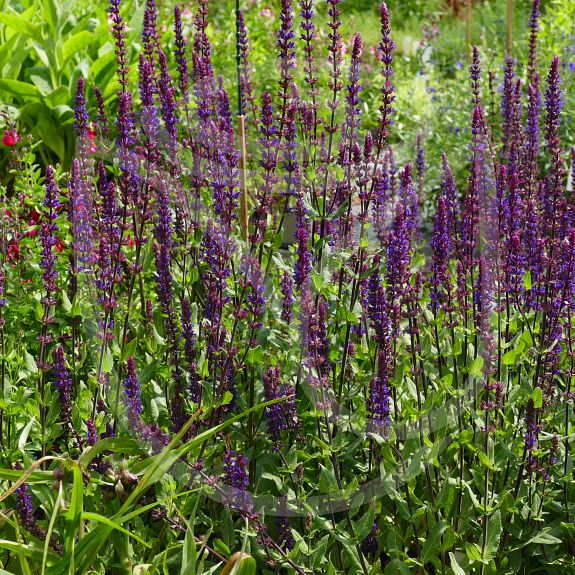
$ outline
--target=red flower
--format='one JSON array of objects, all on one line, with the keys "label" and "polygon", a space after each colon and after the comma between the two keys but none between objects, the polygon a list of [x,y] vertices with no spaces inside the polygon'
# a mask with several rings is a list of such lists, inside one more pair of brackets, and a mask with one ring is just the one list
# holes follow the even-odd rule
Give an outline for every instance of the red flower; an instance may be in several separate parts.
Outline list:
[{"label": "red flower", "polygon": [[8,147],[12,147],[16,145],[17,142],[21,139],[19,133],[14,129],[4,130],[4,135],[2,139],[2,144]]},{"label": "red flower", "polygon": [[29,225],[33,225],[37,223],[40,218],[41,214],[41,213],[34,208],[33,208],[30,213],[29,217],[28,222]]},{"label": "red flower", "polygon": [[11,240],[8,246],[7,255],[7,260],[10,261],[14,261],[19,259],[20,253],[20,249],[19,245],[17,241],[13,239],[14,240]]},{"label": "red flower", "polygon": [[62,252],[65,246],[64,242],[60,239],[58,239],[55,245],[55,249],[60,253]]}]

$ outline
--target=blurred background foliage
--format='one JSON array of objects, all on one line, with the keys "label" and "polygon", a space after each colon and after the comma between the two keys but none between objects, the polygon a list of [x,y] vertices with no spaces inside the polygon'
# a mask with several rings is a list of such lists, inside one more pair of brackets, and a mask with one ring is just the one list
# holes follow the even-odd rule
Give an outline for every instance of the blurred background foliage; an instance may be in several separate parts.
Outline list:
[{"label": "blurred background foliage", "polygon": [[[0,123],[14,124],[23,137],[21,145],[26,145],[27,136],[40,143],[37,149],[43,163],[60,163],[67,170],[74,155],[73,120],[73,101],[77,79],[81,75],[87,79],[92,119],[96,117],[93,87],[101,88],[112,117],[117,86],[114,76],[114,50],[108,28],[107,3],[100,0],[0,0],[0,108],[5,114]],[[394,80],[397,86],[397,95],[394,137],[403,160],[413,157],[416,134],[422,129],[430,166],[438,166],[441,152],[448,153],[456,171],[464,166],[469,138],[465,0],[389,0],[394,40],[397,46]],[[574,142],[575,128],[573,114],[566,111],[575,109],[575,0],[541,0],[540,66],[543,74],[553,54],[561,55],[566,104],[563,125],[565,141]],[[353,33],[360,32],[364,41],[363,64],[363,121],[366,128],[375,126],[381,85],[377,49],[380,33],[377,1],[372,0],[343,0],[342,5],[342,35],[348,52]],[[254,64],[253,76],[258,97],[263,89],[276,90],[275,40],[280,0],[242,0]],[[507,0],[474,1],[471,16],[471,42],[480,46],[483,66],[493,71],[495,98],[499,97],[507,24],[505,15]],[[209,29],[214,48],[214,64],[233,100],[235,93],[235,0],[217,0],[210,3],[212,24]],[[514,0],[513,57],[523,62],[526,55],[530,0]],[[135,79],[135,59],[140,42],[143,5],[142,0],[124,0],[120,8],[129,24],[129,45]],[[317,7],[319,77],[324,78],[327,46],[327,4],[318,0]],[[173,2],[160,2],[162,33],[171,37]],[[186,34],[192,37],[195,2],[182,2]],[[1,149],[0,170],[6,172],[8,153]],[[429,177],[438,182],[440,176],[431,172]],[[484,86],[484,98],[489,99],[488,88]]]}]

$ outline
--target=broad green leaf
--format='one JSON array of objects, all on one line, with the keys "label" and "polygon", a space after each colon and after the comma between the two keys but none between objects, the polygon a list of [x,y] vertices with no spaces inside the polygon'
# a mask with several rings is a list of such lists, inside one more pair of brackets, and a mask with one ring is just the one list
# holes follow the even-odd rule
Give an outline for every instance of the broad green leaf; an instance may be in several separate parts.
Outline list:
[{"label": "broad green leaf", "polygon": [[66,61],[76,54],[84,50],[93,43],[99,40],[101,36],[91,31],[83,30],[68,38],[65,42],[62,49],[64,61]]},{"label": "broad green leaf", "polygon": [[491,561],[497,553],[498,548],[502,531],[501,516],[500,510],[496,510],[489,519],[487,530],[487,535],[485,545],[485,550],[483,554],[483,561]]},{"label": "broad green leaf", "polygon": [[476,357],[471,366],[469,372],[472,377],[476,377],[480,375],[484,364],[484,360],[482,356],[477,356],[479,357]]},{"label": "broad green leaf", "polygon": [[441,536],[447,527],[446,521],[442,520],[433,525],[423,545],[421,553],[421,559],[423,563],[427,562],[432,555],[439,552]]},{"label": "broad green leaf", "polygon": [[540,387],[537,387],[533,389],[531,396],[535,408],[537,409],[541,408],[543,403],[542,390]]},{"label": "broad green leaf", "polygon": [[4,12],[0,12],[0,24],[4,24],[17,32],[33,38],[38,36],[38,27],[32,24],[23,16],[15,14],[11,14]]},{"label": "broad green leaf", "polygon": [[373,526],[375,517],[375,509],[373,505],[369,505],[367,511],[360,520],[354,523],[354,533],[357,540],[361,542],[370,532]]},{"label": "broad green leaf", "polygon": [[51,34],[54,35],[56,34],[57,25],[58,21],[58,10],[56,2],[53,0],[42,0],[41,4],[43,7],[42,16],[43,14],[43,20],[49,25]]},{"label": "broad green leaf", "polygon": [[460,567],[453,553],[449,551],[450,563],[451,567],[454,573],[454,575],[466,575],[464,570]]},{"label": "broad green leaf", "polygon": [[516,353],[517,353],[515,349],[514,349],[505,353],[502,357],[502,363],[505,365],[512,365],[515,363],[516,357]]}]

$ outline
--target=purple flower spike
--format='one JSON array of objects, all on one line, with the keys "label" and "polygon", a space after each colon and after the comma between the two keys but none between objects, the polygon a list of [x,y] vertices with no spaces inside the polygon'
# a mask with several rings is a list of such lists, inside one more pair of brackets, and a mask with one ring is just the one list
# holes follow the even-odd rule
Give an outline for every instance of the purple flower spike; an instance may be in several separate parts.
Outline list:
[{"label": "purple flower spike", "polygon": [[537,72],[537,40],[539,29],[539,16],[540,0],[533,0],[532,11],[531,9],[529,28],[530,28],[529,47],[528,70],[528,84],[532,84]]},{"label": "purple flower spike", "polygon": [[299,422],[296,411],[295,396],[295,391],[290,384],[281,384],[281,372],[278,365],[274,368],[270,368],[263,376],[264,397],[266,401],[270,401],[281,398],[290,397],[287,400],[267,407],[265,411],[265,416],[267,420],[268,430],[271,438],[276,445],[280,442],[282,430],[290,430],[298,428]]},{"label": "purple flower spike", "polygon": [[74,128],[76,133],[79,138],[86,138],[88,127],[88,117],[86,100],[85,95],[84,78],[80,77],[77,84],[77,90],[75,100],[75,115]]},{"label": "purple flower spike", "polygon": [[386,2],[382,2],[381,7],[381,33],[382,37],[379,47],[382,66],[381,73],[384,79],[382,90],[382,103],[379,110],[380,114],[378,135],[377,142],[377,156],[386,145],[389,129],[392,122],[391,117],[393,113],[393,104],[395,101],[395,86],[390,82],[393,75],[393,53],[395,46],[390,35],[389,14]]},{"label": "purple flower spike", "polygon": [[249,479],[247,471],[248,463],[248,459],[242,454],[238,454],[230,448],[229,439],[227,439],[223,465],[224,475],[224,482],[230,487],[229,499],[229,503],[233,506],[243,511],[250,511],[253,503],[251,497],[246,491],[249,483]]},{"label": "purple flower spike", "polygon": [[186,44],[182,30],[181,11],[179,5],[176,5],[174,9],[174,26],[175,44],[176,48],[174,52],[175,58],[177,65],[179,85],[181,96],[185,102],[187,100],[189,77],[188,66],[186,52]]},{"label": "purple flower spike", "polygon": [[59,204],[58,196],[60,192],[55,182],[53,170],[51,166],[47,166],[46,171],[44,209],[40,233],[40,240],[42,247],[42,255],[40,264],[43,269],[42,277],[46,294],[44,303],[48,308],[55,303],[54,299],[54,295],[57,290],[56,279],[58,274],[55,268],[56,258],[53,248],[56,246],[57,242],[56,232],[58,231],[58,226],[55,221],[58,214]]},{"label": "purple flower spike", "polygon": [[126,368],[126,376],[124,385],[126,406],[128,411],[128,422],[131,429],[137,431],[141,425],[140,417],[143,410],[141,399],[141,392],[138,377],[136,371],[135,360],[133,356],[131,356],[127,359]]},{"label": "purple flower spike", "polygon": [[46,536],[46,532],[38,524],[34,514],[31,491],[28,484],[25,483],[16,489],[16,503],[19,521],[22,526],[31,534],[41,540],[44,540]]},{"label": "purple flower spike", "polygon": [[481,101],[480,88],[480,84],[481,68],[480,63],[479,50],[477,46],[473,46],[472,64],[470,67],[470,77],[473,96],[473,105],[476,109],[480,105]]},{"label": "purple flower spike", "polygon": [[55,359],[54,364],[54,373],[55,385],[58,390],[60,405],[60,413],[62,421],[65,426],[67,435],[73,430],[72,417],[72,381],[66,363],[65,355],[62,346],[58,346],[55,350],[54,355]]},{"label": "purple flower spike", "polygon": [[432,256],[433,260],[432,269],[432,290],[430,294],[431,304],[432,309],[436,314],[443,301],[443,291],[450,291],[450,280],[448,272],[448,266],[449,260],[453,247],[453,241],[451,235],[449,216],[446,199],[443,195],[438,198],[438,206],[434,224],[432,244]]}]

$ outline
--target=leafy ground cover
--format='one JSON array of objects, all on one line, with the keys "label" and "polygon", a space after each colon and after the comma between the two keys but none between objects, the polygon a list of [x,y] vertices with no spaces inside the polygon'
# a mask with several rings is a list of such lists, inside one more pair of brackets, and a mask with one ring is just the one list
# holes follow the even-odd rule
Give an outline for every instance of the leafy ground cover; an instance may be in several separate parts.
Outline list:
[{"label": "leafy ground cover", "polygon": [[[273,573],[454,574],[575,573],[574,479],[572,454],[575,303],[575,151],[573,140],[572,2],[516,5],[514,55],[504,57],[500,30],[487,27],[466,64],[465,22],[447,20],[444,4],[425,6],[438,20],[419,42],[405,41],[422,15],[420,3],[404,3],[398,17],[382,5],[284,0],[272,6],[253,1],[236,14],[232,4],[175,6],[170,29],[154,0],[138,5],[112,0],[105,16],[101,6],[29,2],[2,12],[1,88],[11,96],[4,110],[0,319],[1,568],[3,573]],[[490,22],[504,7],[489,3],[472,11]],[[402,17],[408,22],[397,37],[392,26]]]}]

